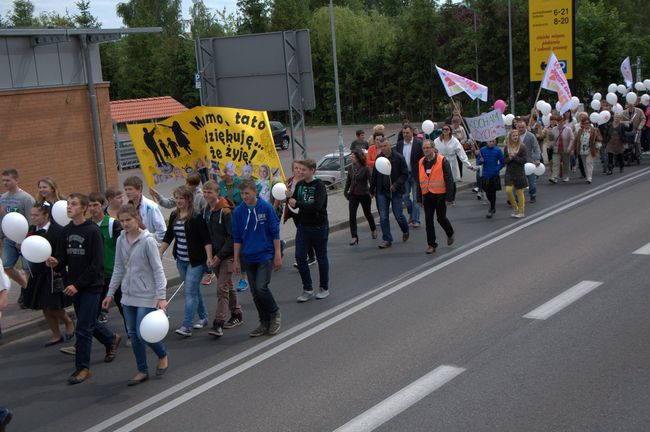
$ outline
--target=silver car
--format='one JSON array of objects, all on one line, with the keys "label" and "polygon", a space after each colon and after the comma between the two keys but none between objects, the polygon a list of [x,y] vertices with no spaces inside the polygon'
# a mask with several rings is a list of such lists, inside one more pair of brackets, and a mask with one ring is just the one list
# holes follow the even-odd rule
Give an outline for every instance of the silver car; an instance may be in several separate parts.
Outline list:
[{"label": "silver car", "polygon": [[[322,180],[328,187],[338,184],[342,182],[340,169],[339,156],[339,152],[327,154],[320,158],[317,163],[315,176]],[[344,162],[346,171],[352,164],[351,155],[349,151],[344,151]]]}]

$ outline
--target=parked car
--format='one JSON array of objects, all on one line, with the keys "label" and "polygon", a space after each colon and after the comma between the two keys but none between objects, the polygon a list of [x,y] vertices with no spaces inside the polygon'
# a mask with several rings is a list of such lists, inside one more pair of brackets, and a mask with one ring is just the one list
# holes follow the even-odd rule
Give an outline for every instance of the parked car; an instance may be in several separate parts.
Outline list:
[{"label": "parked car", "polygon": [[[321,179],[328,187],[341,182],[339,152],[325,154],[317,163],[315,176]],[[344,165],[346,170],[352,165],[351,154],[348,150],[344,154]]]},{"label": "parked car", "polygon": [[272,133],[276,149],[280,149],[285,150],[289,148],[290,142],[290,138],[285,127],[281,122],[277,121],[270,121]]}]

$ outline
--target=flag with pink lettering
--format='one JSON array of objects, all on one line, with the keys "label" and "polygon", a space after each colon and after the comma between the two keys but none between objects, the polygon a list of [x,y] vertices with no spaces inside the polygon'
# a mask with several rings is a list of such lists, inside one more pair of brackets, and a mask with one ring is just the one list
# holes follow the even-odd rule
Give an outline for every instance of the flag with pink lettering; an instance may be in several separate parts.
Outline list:
[{"label": "flag with pink lettering", "polygon": [[488,98],[488,87],[464,77],[441,68],[436,65],[436,68],[445,89],[449,97],[451,97],[457,94],[464,92],[473,100],[478,98],[486,102]]},{"label": "flag with pink lettering", "polygon": [[557,92],[560,106],[560,115],[572,108],[572,96],[567,79],[558,60],[553,52],[551,52],[545,71],[543,79],[541,83],[541,87],[550,91]]},{"label": "flag with pink lettering", "polygon": [[633,79],[631,66],[629,57],[627,57],[622,63],[620,67],[622,75],[623,75],[626,87],[629,88],[631,87],[633,83]]}]

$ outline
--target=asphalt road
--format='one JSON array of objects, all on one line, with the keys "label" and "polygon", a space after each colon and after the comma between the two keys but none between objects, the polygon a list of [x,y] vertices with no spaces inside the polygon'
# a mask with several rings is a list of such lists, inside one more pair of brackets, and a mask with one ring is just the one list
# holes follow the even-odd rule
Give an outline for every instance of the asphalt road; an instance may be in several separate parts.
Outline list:
[{"label": "asphalt road", "polygon": [[[466,191],[448,213],[458,235],[454,247],[441,246],[433,257],[425,255],[424,229],[416,230],[406,244],[397,241],[390,250],[380,251],[362,224],[360,246],[349,248],[347,231],[330,235],[331,296],[326,300],[295,304],[301,283],[289,256],[282,271],[273,275],[272,286],[283,313],[283,331],[273,338],[249,339],[246,334],[257,324],[249,293],[242,294],[245,324],[215,341],[201,330],[188,340],[170,334],[165,341],[170,353],[170,370],[162,379],[154,378],[139,387],[127,388],[125,383],[136,371],[131,351],[123,346],[114,364],[102,364],[102,347],[94,346],[91,380],[76,387],[64,384],[72,368],[72,358],[42,347],[45,333],[0,347],[0,401],[14,409],[13,431],[96,431],[105,430],[178,431],[236,430],[243,431],[373,431],[641,431],[650,430],[647,324],[649,295],[644,271],[650,263],[650,256],[632,253],[650,242],[648,230],[650,167],[627,169],[625,175],[596,176],[591,187],[575,179],[570,184],[550,185],[544,177],[539,183],[538,202],[527,206],[527,217],[519,222],[510,218],[501,193],[495,220],[484,219],[486,207]],[[171,326],[180,324],[182,301],[171,303]],[[112,314],[111,326],[119,328],[118,315]],[[212,312],[215,302],[212,294],[208,302]]]}]

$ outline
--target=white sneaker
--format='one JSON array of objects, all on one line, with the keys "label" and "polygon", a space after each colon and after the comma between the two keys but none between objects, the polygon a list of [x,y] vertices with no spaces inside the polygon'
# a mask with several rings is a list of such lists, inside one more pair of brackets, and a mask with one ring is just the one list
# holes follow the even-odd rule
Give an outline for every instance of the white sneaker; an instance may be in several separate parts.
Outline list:
[{"label": "white sneaker", "polygon": [[311,290],[310,291],[304,290],[302,294],[297,298],[297,302],[302,303],[302,302],[306,302],[310,300],[314,297],[314,292],[315,291]]},{"label": "white sneaker", "polygon": [[318,299],[323,299],[327,298],[330,294],[329,290],[326,290],[322,288],[319,288],[319,292],[316,294],[315,298]]}]

